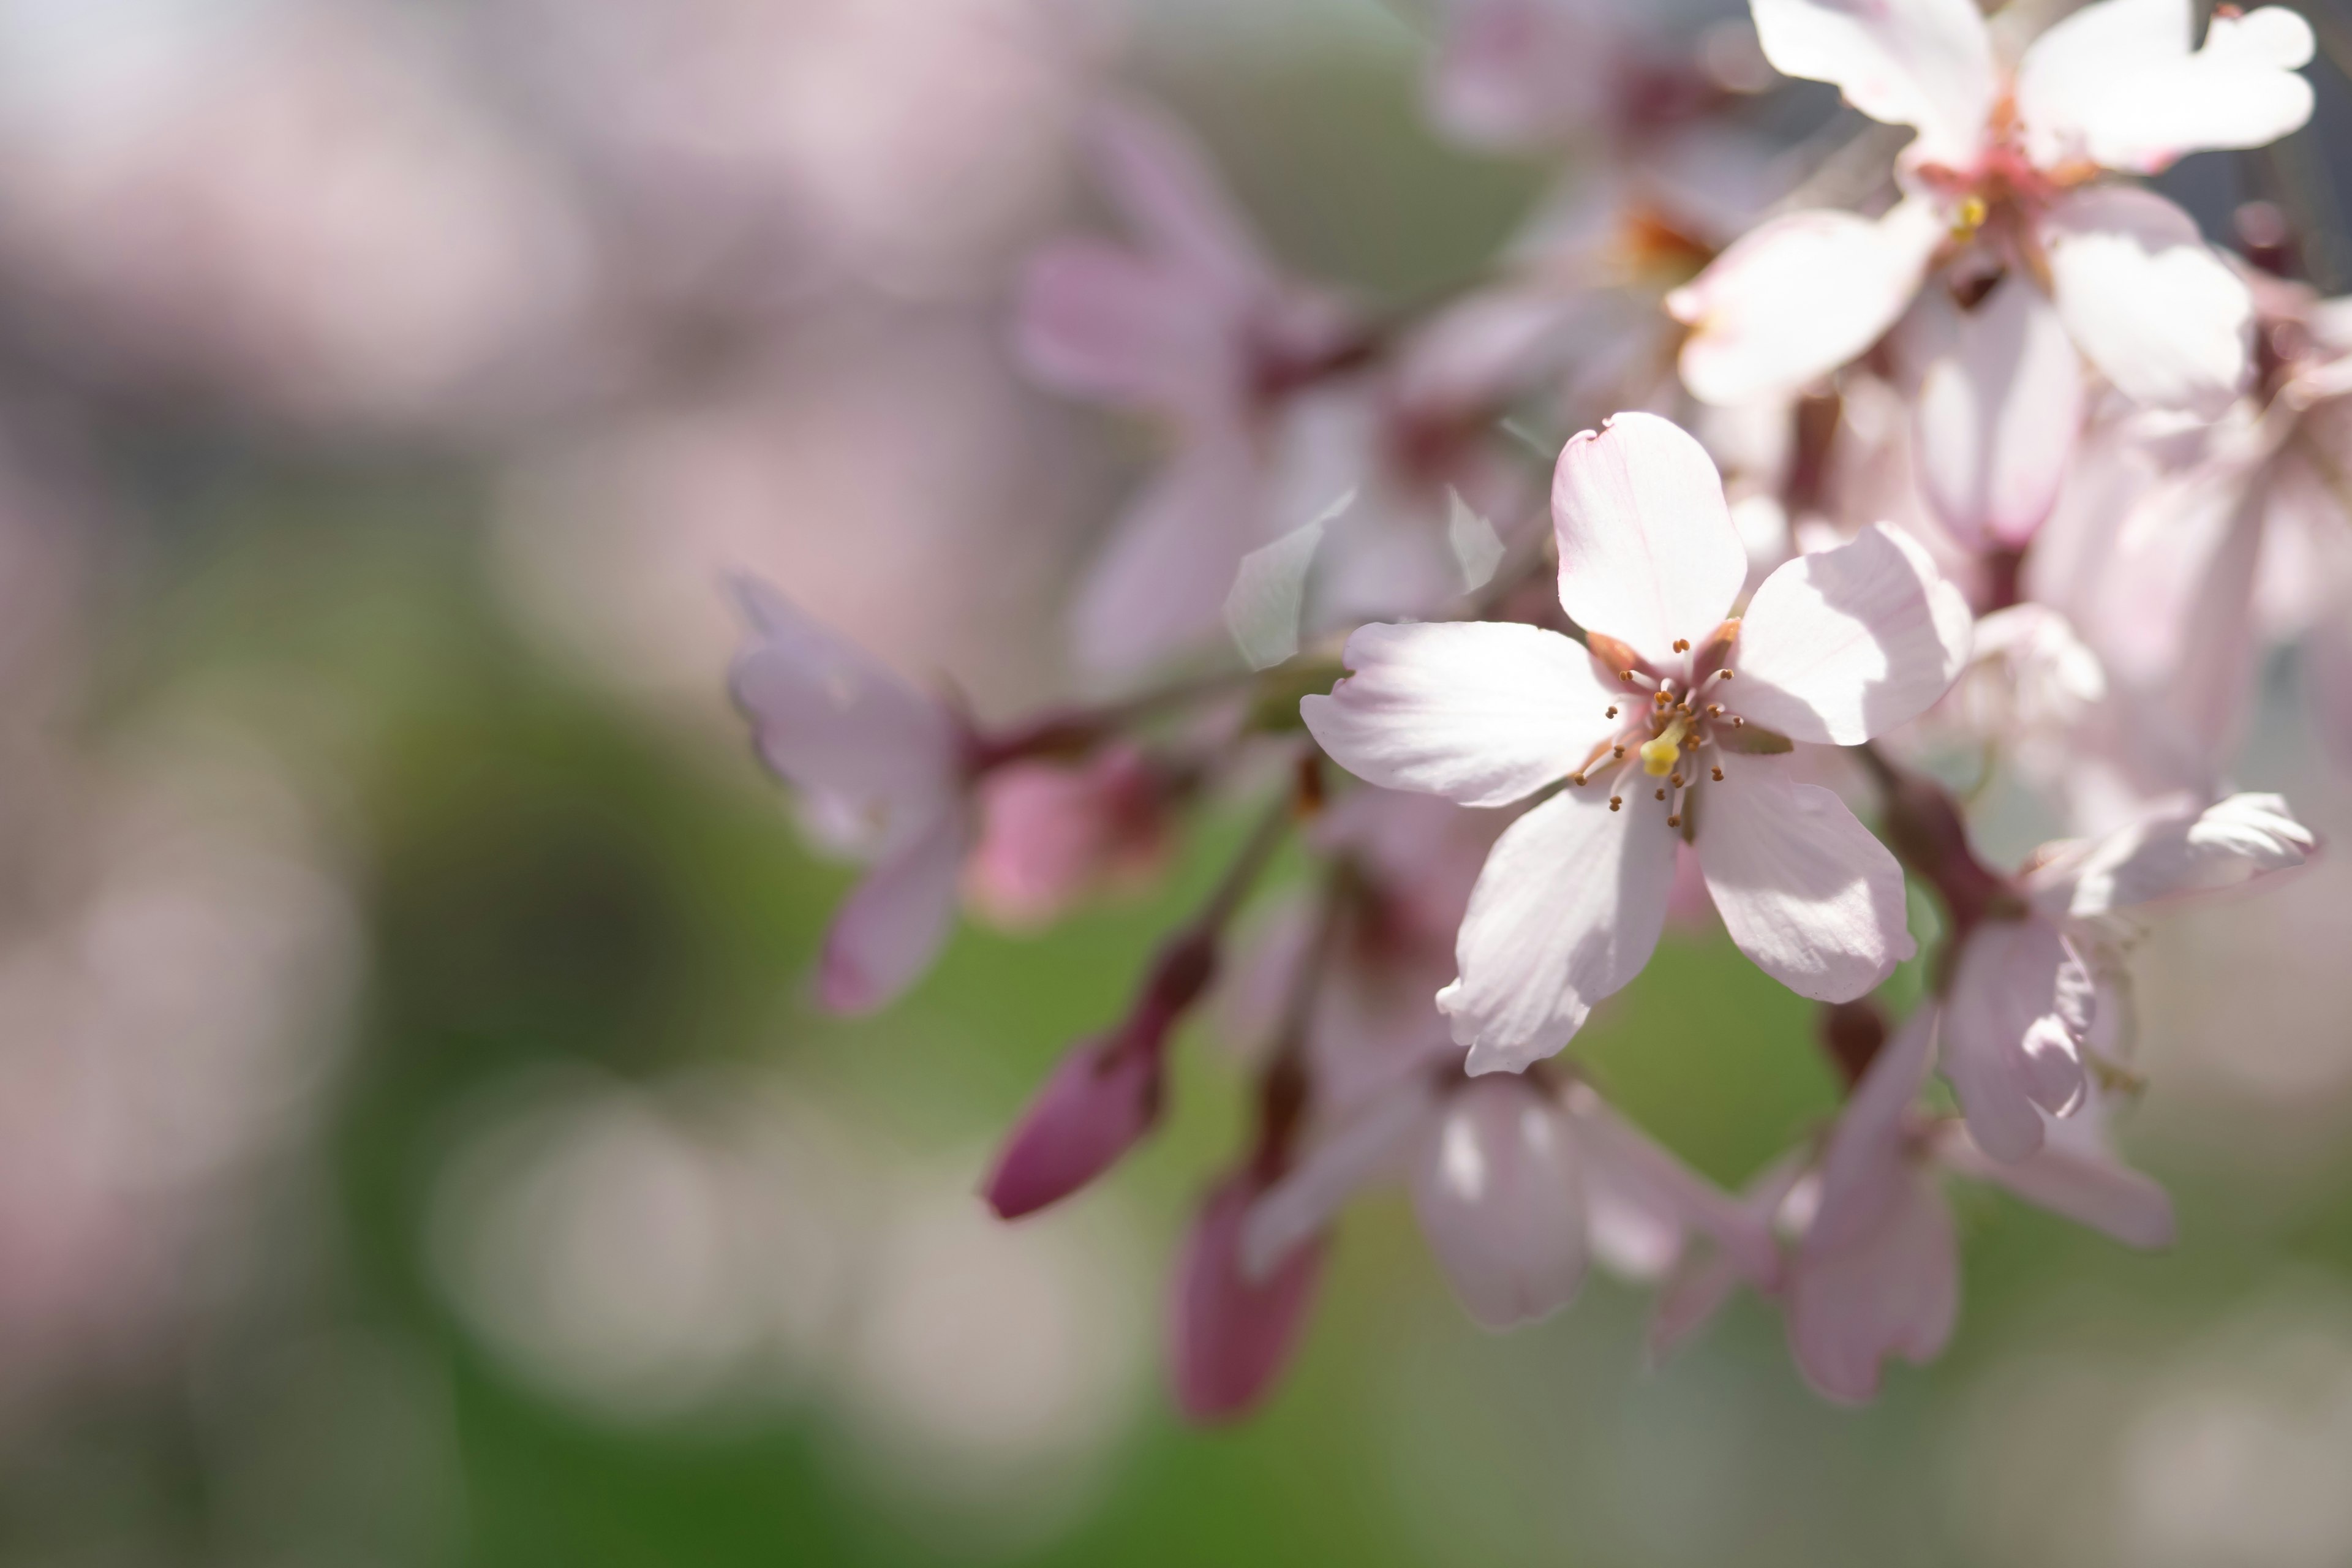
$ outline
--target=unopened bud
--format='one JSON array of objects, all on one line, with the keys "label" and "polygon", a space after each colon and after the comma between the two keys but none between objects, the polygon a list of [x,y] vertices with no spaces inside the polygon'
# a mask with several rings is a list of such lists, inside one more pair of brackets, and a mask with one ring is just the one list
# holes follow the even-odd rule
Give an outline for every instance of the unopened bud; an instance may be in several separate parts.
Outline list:
[{"label": "unopened bud", "polygon": [[1139,1039],[1129,1030],[1082,1046],[1066,1056],[1032,1101],[1003,1148],[983,1190],[987,1202],[1003,1219],[1014,1219],[1051,1205],[1090,1184],[1135,1145],[1156,1121],[1161,1097],[1161,1041]]}]

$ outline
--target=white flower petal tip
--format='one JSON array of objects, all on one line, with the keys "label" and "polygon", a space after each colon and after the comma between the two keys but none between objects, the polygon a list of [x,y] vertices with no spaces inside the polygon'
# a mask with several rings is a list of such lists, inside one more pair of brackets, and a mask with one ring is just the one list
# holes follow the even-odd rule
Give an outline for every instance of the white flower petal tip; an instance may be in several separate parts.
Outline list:
[{"label": "white flower petal tip", "polygon": [[1593,1005],[1629,984],[1646,964],[1662,931],[1673,874],[1675,838],[1662,811],[1611,810],[1599,789],[1569,787],[1530,811],[1501,835],[1480,874],[1456,942],[1460,978],[1437,995],[1457,1043],[1469,1047],[1469,1072],[1516,1071],[1562,1048],[1583,1025]]},{"label": "white flower petal tip", "polygon": [[1672,656],[1677,639],[1703,639],[1728,613],[1745,580],[1748,562],[1725,500],[1720,475],[1701,444],[1672,422],[1653,415],[1631,412],[1614,416],[1601,431],[1581,433],[1566,443],[1556,466],[1552,496],[1562,606],[1579,625],[1622,641],[1647,659],[1663,662]]},{"label": "white flower petal tip", "polygon": [[2284,6],[2267,6],[2244,15],[2215,15],[2201,48],[2194,48],[2192,9],[2187,0],[2103,0],[2064,18],[2032,43],[2019,68],[2016,100],[2030,157],[2043,168],[2081,161],[2136,174],[2155,174],[2191,151],[2260,148],[2304,125],[2313,113],[2313,88],[2296,72],[2315,56],[2315,37],[2308,22]]},{"label": "white flower petal tip", "polygon": [[1920,134],[1911,152],[1913,158],[1948,163],[1969,150],[1992,109],[1999,84],[1990,34],[1973,0],[1907,0],[1902,4],[1859,5],[1831,0],[1751,0],[1759,41],[1769,62],[1782,74],[1835,84],[1852,107],[1881,122],[1915,128]]},{"label": "white flower petal tip", "polygon": [[1853,745],[1895,728],[1923,712],[1947,691],[1969,658],[1973,621],[1964,596],[1941,576],[1922,546],[1898,531],[1876,524],[1843,546],[1786,562],[1758,589],[1742,621],[1737,647],[1738,706],[1746,717],[1800,742]]},{"label": "white flower petal tip", "polygon": [[2136,823],[2098,839],[2061,846],[2033,868],[2024,884],[2038,908],[2084,921],[2134,909],[2219,896],[2305,866],[2323,850],[2321,838],[2295,818],[2283,797],[2268,794],[2234,795],[2200,812],[2179,812]]},{"label": "white flower petal tip", "polygon": [[1667,310],[1691,331],[1679,354],[1679,374],[1692,395],[1705,403],[1730,407],[1765,397],[1790,395],[1862,355],[1890,329],[1909,305],[1948,226],[1932,201],[1914,197],[1875,221],[1841,211],[1801,211],[1769,220],[1727,248],[1697,279],[1668,298]]},{"label": "white flower petal tip", "polygon": [[2074,342],[2127,399],[2152,408],[2186,410],[2206,419],[2220,417],[2250,377],[2253,300],[2244,282],[2205,241],[2186,212],[2152,192],[2119,185],[2100,185],[2075,192],[2053,207],[2041,225],[2054,302]]},{"label": "white flower petal tip", "polygon": [[1572,1301],[1585,1275],[1588,1253],[1581,1175],[1570,1118],[1557,1100],[1520,1080],[1485,1079],[1452,1093],[1426,1131],[1410,1173],[1413,1206],[1423,1232],[1466,1312],[1483,1327],[1498,1331],[1547,1317]]},{"label": "white flower petal tip", "polygon": [[1604,710],[1618,695],[1603,682],[1584,647],[1556,633],[1517,623],[1455,622],[1365,626],[1349,637],[1342,657],[1350,672],[1328,695],[1303,699],[1301,717],[1318,744],[1343,768],[1381,787],[1441,795],[1462,805],[1507,805],[1573,772],[1610,728]]}]

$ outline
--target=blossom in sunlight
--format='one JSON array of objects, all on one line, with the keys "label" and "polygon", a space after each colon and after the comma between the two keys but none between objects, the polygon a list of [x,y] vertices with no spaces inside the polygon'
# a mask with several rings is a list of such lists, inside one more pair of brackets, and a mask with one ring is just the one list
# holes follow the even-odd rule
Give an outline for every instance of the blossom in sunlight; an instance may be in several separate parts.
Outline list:
[{"label": "blossom in sunlight", "polygon": [[2303,866],[2317,848],[2316,840],[2275,795],[2235,795],[2200,811],[2184,807],[2098,837],[2044,846],[2011,884],[2014,900],[1966,925],[1942,1005],[1941,1058],[1977,1145],[2000,1161],[2020,1161],[2044,1146],[2045,1111],[2063,1118],[2081,1105],[2091,1086],[2082,1059],[2101,980],[2119,970],[2110,957],[2142,915],[2244,889],[2263,879]]},{"label": "blossom in sunlight", "polygon": [[2050,1143],[2030,1159],[2012,1163],[1989,1160],[1958,1122],[1927,1114],[1916,1103],[1933,1064],[1936,1013],[1924,1007],[1877,1049],[1816,1159],[1801,1156],[1778,1163],[1750,1190],[1748,1213],[1756,1230],[1796,1237],[1760,1275],[1728,1249],[1685,1271],[1664,1300],[1653,1336],[1657,1349],[1670,1349],[1713,1312],[1742,1278],[1782,1302],[1792,1356],[1808,1381],[1829,1399],[1858,1404],[1876,1396],[1884,1362],[1895,1355],[1922,1365],[1941,1354],[1952,1331],[1958,1308],[1958,1247],[1942,1179],[1948,1173],[1998,1184],[2031,1203],[2143,1249],[2170,1245],[2174,1227],[2170,1200],[2152,1180],[2118,1163],[2107,1150],[2095,1107],[2053,1126]]},{"label": "blossom in sunlight", "polygon": [[[2031,422],[2063,410],[2064,377],[2044,345],[2057,330],[2131,400],[2214,416],[2237,395],[2248,373],[2249,291],[2178,206],[2147,190],[2102,179],[2107,173],[2154,174],[2193,150],[2262,147],[2303,124],[2312,112],[2312,88],[2295,72],[2314,53],[2310,26],[2284,6],[2218,14],[2196,48],[2189,0],[2099,0],[2051,26],[2011,66],[1998,59],[1993,33],[1970,0],[1897,0],[1862,10],[1821,0],[1752,0],[1765,56],[1784,74],[1834,83],[1864,114],[1917,132],[1897,162],[1902,201],[1877,219],[1830,209],[1791,212],[1749,233],[1671,303],[1692,331],[1681,362],[1690,390],[1711,403],[1798,388],[1863,353],[1902,317],[1931,267],[1941,267],[1975,294],[2004,272],[2032,286],[2006,285],[1962,354],[1964,385],[1943,394],[1953,412],[1929,425],[1930,439],[1979,440],[1961,411],[1979,398],[1995,413]],[[2020,444],[2049,450],[2047,429],[2019,432]]]},{"label": "blossom in sunlight", "polygon": [[835,919],[827,936],[818,977],[819,997],[828,1009],[869,1012],[893,1000],[928,967],[950,929],[971,825],[962,738],[953,716],[873,658],[817,625],[764,586],[746,581],[738,587],[754,637],[730,674],[735,700],[751,721],[762,761],[802,792],[812,821],[824,832],[863,854],[871,868]]},{"label": "blossom in sunlight", "polygon": [[1740,620],[1727,619],[1748,569],[1713,465],[1695,441],[1664,419],[1634,413],[1570,441],[1559,458],[1554,492],[1561,605],[1588,634],[1588,646],[1528,625],[1466,623],[1365,626],[1348,642],[1349,679],[1302,706],[1307,725],[1331,757],[1370,782],[1486,807],[1515,802],[1564,778],[1567,786],[1511,826],[1486,861],[1456,944],[1461,974],[1438,998],[1474,1073],[1521,1068],[1565,1046],[1597,1001],[1627,984],[1647,963],[1664,920],[1678,838],[1696,847],[1709,891],[1734,941],[1759,965],[1802,994],[1842,1001],[1870,990],[1911,953],[1900,868],[1834,795],[1794,777],[1781,753],[1797,742],[1852,745],[1910,720],[1942,696],[1968,653],[1968,610],[1915,544],[1880,527],[1832,550],[1788,562],[1759,586]]}]

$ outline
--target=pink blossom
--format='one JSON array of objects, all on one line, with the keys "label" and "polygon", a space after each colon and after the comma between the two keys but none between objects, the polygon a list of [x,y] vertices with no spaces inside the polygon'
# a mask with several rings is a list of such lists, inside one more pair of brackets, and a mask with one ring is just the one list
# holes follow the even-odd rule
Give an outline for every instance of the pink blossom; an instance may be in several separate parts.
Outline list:
[{"label": "pink blossom", "polygon": [[1924,427],[1930,440],[1955,444],[1928,463],[1940,505],[1963,511],[1971,529],[2015,530],[2047,485],[2064,444],[2031,422],[2011,398],[2054,416],[2071,402],[2042,313],[2052,310],[2076,348],[2136,403],[2215,416],[2236,395],[2248,373],[2248,290],[2176,205],[2143,189],[2092,183],[2106,170],[2149,174],[2195,149],[2261,147],[2303,124],[2312,110],[2311,87],[2294,73],[2314,53],[2311,27],[2284,6],[2216,16],[2196,49],[2189,0],[2101,0],[2059,21],[2005,70],[1983,18],[1969,0],[1898,0],[1864,12],[1818,0],[1752,0],[1766,58],[1784,74],[1833,82],[1864,114],[1917,131],[1899,162],[1905,198],[1882,218],[1812,210],[1779,217],[1745,237],[1671,302],[1675,316],[1694,327],[1681,366],[1694,394],[1717,403],[1798,387],[1856,357],[1896,322],[1938,259],[1966,275],[2006,270],[2032,280],[2046,301],[2017,292],[1964,344],[1937,403],[1949,413],[1979,408],[1982,417],[1940,417]]},{"label": "pink blossom", "polygon": [[1453,1068],[1407,1078],[1322,1133],[1293,1169],[1253,1206],[1243,1238],[1243,1260],[1254,1274],[1266,1278],[1324,1235],[1342,1206],[1366,1186],[1402,1178],[1425,1237],[1465,1310],[1486,1328],[1500,1330],[1548,1316],[1573,1300],[1593,1256],[1631,1279],[1656,1279],[1667,1272],[1695,1229],[1738,1247],[1745,1240],[1734,1204],[1607,1107],[1587,1085],[1556,1085],[1528,1075],[1467,1079]]},{"label": "pink blossom", "polygon": [[1169,1322],[1171,1371],[1177,1405],[1188,1418],[1200,1423],[1225,1422],[1245,1415],[1262,1401],[1295,1351],[1320,1280],[1323,1248],[1312,1243],[1295,1251],[1266,1277],[1255,1278],[1242,1268],[1242,1236],[1250,1207],[1265,1189],[1265,1179],[1253,1165],[1229,1177],[1205,1199],[1176,1263]]},{"label": "pink blossom", "polygon": [[2091,1087],[2081,1058],[2094,1018],[2099,976],[2119,969],[2111,955],[2138,913],[2223,895],[2305,864],[2318,845],[2277,795],[2236,795],[2203,809],[2181,807],[2095,838],[2044,846],[2015,881],[2016,909],[1974,922],[1964,931],[1942,1006],[1942,1058],[1977,1146],[2001,1162],[2021,1161],[2043,1146],[2046,1116],[2066,1117],[2079,1106]]},{"label": "pink blossom", "polygon": [[1796,1235],[1793,1247],[1759,1269],[1750,1254],[1720,1254],[1685,1271],[1662,1299],[1652,1342],[1668,1349],[1696,1329],[1742,1279],[1782,1302],[1792,1356],[1805,1377],[1823,1396],[1860,1404],[1876,1396],[1884,1363],[1895,1356],[1922,1365],[1942,1353],[1958,1309],[1958,1250],[1941,1177],[1947,1172],[2000,1185],[2024,1200],[2143,1249],[2168,1246],[2174,1235],[2170,1202],[2155,1182],[2119,1164],[2105,1146],[2103,1119],[2094,1106],[2053,1128],[2046,1147],[2016,1163],[1991,1161],[1975,1147],[1959,1123],[1926,1115],[1916,1104],[1934,1061],[1937,1011],[1921,1007],[1877,1052],[1816,1160],[1776,1163],[1751,1189],[1747,1209],[1751,1234],[1776,1228]]},{"label": "pink blossom", "polygon": [[736,585],[754,636],[733,667],[730,683],[766,764],[803,793],[814,821],[866,858],[870,868],[836,915],[825,940],[818,977],[818,999],[831,1011],[868,1012],[888,1005],[928,968],[950,931],[971,826],[961,734],[951,714],[870,657],[815,624],[763,584],[743,580]]},{"label": "pink blossom", "polygon": [[985,1199],[1002,1219],[1014,1219],[1050,1205],[1092,1183],[1141,1139],[1157,1119],[1161,1097],[1163,1029],[1150,1038],[1130,1028],[1070,1051],[1026,1110],[984,1186]]},{"label": "pink blossom", "polygon": [[980,839],[966,868],[965,884],[971,900],[986,917],[1009,929],[1047,925],[1087,894],[1107,884],[1129,883],[1145,877],[1163,864],[1168,847],[1166,784],[1137,747],[1118,744],[1078,764],[1045,762],[1013,763],[992,773],[979,786]]},{"label": "pink blossom", "polygon": [[1228,591],[1243,557],[1286,530],[1304,525],[1352,481],[1286,498],[1267,464],[1266,400],[1342,351],[1352,330],[1335,301],[1284,279],[1190,139],[1164,118],[1133,106],[1111,106],[1096,115],[1090,141],[1105,189],[1137,237],[1132,247],[1095,239],[1060,240],[1033,258],[1023,284],[1015,336],[1022,360],[1042,382],[1066,392],[1161,416],[1175,426],[1179,448],[1133,502],[1092,566],[1074,611],[1076,653],[1088,668],[1129,669],[1194,644],[1219,628]]},{"label": "pink blossom", "polygon": [[1842,1001],[1871,989],[1910,952],[1900,868],[1830,791],[1794,781],[1769,753],[1796,742],[1853,744],[1911,719],[1942,695],[1967,654],[1968,609],[1912,542],[1879,527],[1834,550],[1789,562],[1765,581],[1738,622],[1727,620],[1748,569],[1714,467],[1695,441],[1663,419],[1633,413],[1570,442],[1560,458],[1554,495],[1562,606],[1590,635],[1591,647],[1528,625],[1470,623],[1364,626],[1348,642],[1349,679],[1301,707],[1307,727],[1335,761],[1383,787],[1424,791],[1469,805],[1503,805],[1565,777],[1569,785],[1512,825],[1488,857],[1457,942],[1460,977],[1438,997],[1474,1072],[1519,1068],[1565,1046],[1598,1000],[1624,986],[1645,964],[1664,920],[1678,837],[1691,843],[1734,942],[1801,994]]}]

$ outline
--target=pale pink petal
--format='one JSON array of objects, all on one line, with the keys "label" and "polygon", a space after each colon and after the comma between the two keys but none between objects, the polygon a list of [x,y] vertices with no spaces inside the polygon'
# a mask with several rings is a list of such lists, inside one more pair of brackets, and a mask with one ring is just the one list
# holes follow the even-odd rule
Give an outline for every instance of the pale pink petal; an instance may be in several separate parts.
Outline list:
[{"label": "pale pink petal", "polygon": [[1934,1007],[1918,1007],[1881,1047],[1839,1117],[1822,1155],[1818,1203],[1804,1233],[1803,1249],[1815,1255],[1860,1247],[1885,1223],[1912,1165],[1909,1112],[1927,1083],[1935,1058],[1937,1018]]},{"label": "pale pink petal", "polygon": [[1738,1267],[1752,1279],[1769,1277],[1773,1262],[1769,1224],[1755,1224],[1746,1203],[1720,1190],[1609,1106],[1588,1086],[1578,1084],[1567,1090],[1566,1100],[1575,1119],[1592,1251],[1614,1271],[1627,1278],[1654,1279],[1674,1266],[1686,1237],[1694,1232],[1711,1238],[1731,1254]]},{"label": "pale pink petal", "polygon": [[1653,1361],[1664,1360],[1706,1325],[1742,1281],[1767,1294],[1780,1289],[1783,1262],[1775,1226],[1811,1169],[1810,1150],[1798,1150],[1774,1163],[1746,1186],[1733,1209],[1734,1228],[1717,1233],[1718,1247],[1700,1254],[1687,1253],[1659,1295],[1644,1346]]},{"label": "pale pink petal", "polygon": [[1717,691],[1727,709],[1801,742],[1853,744],[1885,732],[1923,712],[1948,690],[1969,658],[1972,620],[1964,596],[1940,575],[1925,549],[1906,534],[1879,523],[1841,546],[1790,560],[1758,588],[1741,622],[1732,660],[1735,680]]},{"label": "pale pink petal", "polygon": [[1666,300],[1671,315],[1692,329],[1678,359],[1682,379],[1693,395],[1708,404],[1729,405],[1790,395],[1862,355],[1891,328],[1908,307],[1949,222],[1932,200],[1912,197],[1876,221],[1837,210],[1801,211],[1769,220],[1733,244],[1692,282]]},{"label": "pale pink petal", "polygon": [[1547,1316],[1572,1300],[1584,1277],[1587,1251],[1574,1130],[1564,1108],[1544,1090],[1517,1078],[1475,1079],[1446,1096],[1414,1156],[1410,1186],[1421,1228],[1466,1311],[1484,1327],[1498,1331]]},{"label": "pale pink petal", "polygon": [[1628,984],[1645,966],[1661,933],[1673,866],[1673,833],[1652,800],[1628,801],[1623,810],[1611,811],[1604,784],[1565,789],[1517,821],[1497,841],[1476,884],[1455,945],[1460,976],[1437,995],[1457,1043],[1470,1047],[1469,1072],[1516,1071],[1562,1048],[1580,1026],[1593,1005]]},{"label": "pale pink petal", "polygon": [[2242,16],[2216,16],[2202,47],[2192,54],[2192,0],[2104,0],[2066,16],[2037,39],[2025,54],[2018,76],[2017,102],[2030,155],[2045,168],[2079,161],[2141,174],[2155,174],[2190,151],[2259,148],[2304,125],[2315,100],[2310,84],[2295,73],[2313,58],[2315,40],[2311,26],[2284,6],[2268,6]]},{"label": "pale pink petal", "polygon": [[1735,943],[1759,967],[1801,994],[1816,1000],[1848,1001],[1871,990],[1916,950],[1906,927],[1904,879],[1897,862],[1831,791],[1790,778],[1786,763],[1755,756],[1728,759],[1724,780],[1703,784],[1696,803],[1697,847],[1710,892]]},{"label": "pale pink petal", "polygon": [[1320,1278],[1323,1248],[1319,1242],[1297,1249],[1266,1279],[1255,1281],[1243,1271],[1239,1247],[1246,1215],[1262,1189],[1246,1171],[1228,1179],[1207,1198],[1176,1262],[1169,1321],[1171,1372],[1176,1403],[1188,1420],[1209,1425],[1243,1416],[1264,1398],[1295,1350]]},{"label": "pale pink petal", "polygon": [[770,588],[745,578],[734,584],[753,626],[753,638],[734,662],[730,682],[736,703],[750,720],[761,757],[780,776],[858,818],[865,836],[885,852],[928,830],[947,811],[959,785],[958,733],[945,710],[874,658],[805,616]]},{"label": "pale pink petal", "polygon": [[2131,1247],[2150,1249],[2170,1247],[2177,1233],[2169,1195],[2151,1178],[2119,1163],[2101,1146],[2063,1144],[2055,1137],[2032,1157],[2012,1163],[1992,1160],[1970,1141],[1965,1131],[1955,1127],[1937,1142],[1938,1159],[1956,1173],[2000,1186],[2035,1205],[2104,1233]]},{"label": "pale pink petal", "polygon": [[1241,560],[1260,542],[1264,529],[1258,471],[1246,438],[1239,433],[1214,429],[1189,444],[1145,486],[1089,568],[1072,611],[1074,654],[1089,677],[1122,676],[1223,635],[1225,601]]},{"label": "pale pink petal", "polygon": [[983,1196],[1000,1217],[1010,1221],[1046,1206],[1092,1183],[1139,1141],[1156,1121],[1161,1100],[1161,1053],[1155,1044],[1115,1035],[1069,1051],[1024,1111],[983,1186]]},{"label": "pale pink petal", "polygon": [[1244,1272],[1252,1279],[1266,1279],[1300,1247],[1322,1237],[1342,1208],[1364,1188],[1399,1173],[1405,1156],[1437,1109],[1430,1078],[1424,1073],[1400,1081],[1341,1125],[1318,1139],[1286,1173],[1253,1204],[1243,1231],[1241,1255]]},{"label": "pale pink petal", "polygon": [[2085,188],[2062,199],[2044,218],[2039,234],[2048,257],[2054,301],[2074,343],[2126,396],[2144,405],[2219,417],[2247,380],[2253,303],[2244,283],[2202,239],[2189,216],[2158,195],[2129,186],[2103,185]]},{"label": "pale pink petal", "polygon": [[1853,107],[1885,123],[1915,127],[1921,134],[1908,153],[1912,162],[1965,163],[1981,135],[2000,86],[1989,33],[1975,4],[1962,0],[1750,0],[1758,35],[1768,60],[1785,75],[1834,83]]},{"label": "pale pink petal", "polygon": [[2319,848],[2315,835],[2295,819],[2283,796],[2239,793],[2199,812],[2176,812],[2128,826],[2095,841],[2073,845],[2043,858],[2026,882],[2037,905],[2072,918],[2087,919],[2121,910],[2225,892],[2305,864]]},{"label": "pale pink petal", "polygon": [[1384,788],[1437,795],[1464,805],[1504,805],[1576,771],[1615,726],[1606,716],[1609,706],[1626,702],[1622,686],[1604,683],[1585,648],[1559,634],[1517,623],[1454,622],[1364,626],[1349,637],[1342,657],[1351,672],[1328,696],[1310,695],[1301,701],[1302,719],[1319,744],[1342,767]]},{"label": "pale pink petal", "polygon": [[1962,542],[2019,547],[2032,537],[2054,506],[2084,416],[2083,372],[2072,342],[2048,299],[2024,279],[2005,279],[1974,310],[1957,316],[1950,350],[1929,364],[1918,393],[1914,438],[1923,489],[1940,521]]},{"label": "pale pink petal", "polygon": [[1054,389],[1124,406],[1154,409],[1197,421],[1239,401],[1244,386],[1236,322],[1220,300],[1166,263],[1102,241],[1073,239],[1043,247],[1024,268],[1014,319],[1014,349],[1023,364],[1039,382]]},{"label": "pale pink petal", "polygon": [[1620,640],[1660,666],[1671,659],[1676,639],[1702,640],[1727,616],[1746,577],[1747,556],[1730,520],[1719,474],[1702,445],[1671,422],[1647,413],[1616,415],[1600,433],[1585,432],[1569,440],[1557,461],[1552,496],[1562,605],[1580,626]]},{"label": "pale pink petal", "polygon": [[1958,1310],[1958,1247],[1949,1210],[1931,1177],[1913,1167],[1899,1172],[1886,1212],[1868,1237],[1839,1251],[1801,1250],[1792,1268],[1785,1298],[1790,1351],[1806,1378],[1824,1396],[1843,1403],[1865,1403],[1878,1393],[1882,1362],[1893,1355],[1924,1365],[1940,1353],[1948,1342]]},{"label": "pale pink petal", "polygon": [[1987,920],[1969,933],[1942,1007],[1941,1060],[1977,1144],[1996,1160],[2017,1163],[2043,1147],[2043,1110],[2062,1115],[2074,1109],[2087,1089],[2079,1050],[2091,1021],[2092,978],[2056,925],[2042,918],[2012,921]]},{"label": "pale pink petal", "polygon": [[856,1014],[877,1010],[897,998],[929,966],[949,933],[956,909],[961,865],[969,839],[968,825],[961,809],[944,812],[927,831],[874,865],[836,913],[826,936],[819,969],[818,999],[831,1012]]},{"label": "pale pink petal", "polygon": [[1238,306],[1274,293],[1276,274],[1245,218],[1228,195],[1197,141],[1181,126],[1160,111],[1137,102],[1111,102],[1097,109],[1088,129],[1104,188],[1140,238],[1217,297]]}]

